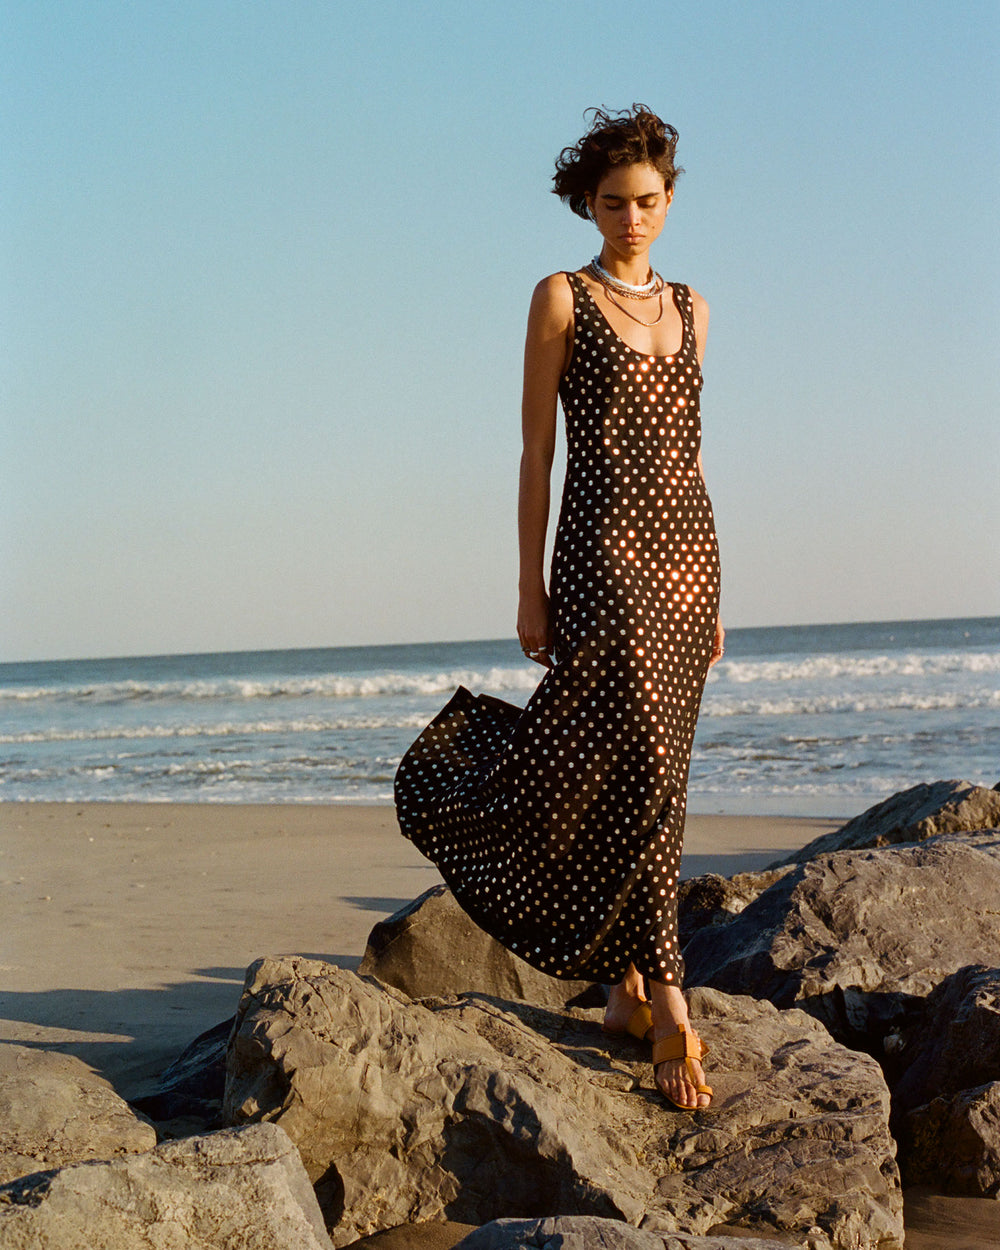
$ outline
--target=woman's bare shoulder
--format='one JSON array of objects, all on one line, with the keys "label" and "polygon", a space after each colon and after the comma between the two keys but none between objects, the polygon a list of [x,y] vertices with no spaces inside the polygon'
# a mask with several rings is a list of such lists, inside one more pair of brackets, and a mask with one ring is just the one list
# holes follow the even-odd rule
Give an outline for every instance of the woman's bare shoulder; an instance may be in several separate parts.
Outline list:
[{"label": "woman's bare shoulder", "polygon": [[531,313],[532,317],[564,326],[572,322],[574,305],[573,294],[565,272],[558,272],[549,275],[539,281],[534,289],[531,304]]},{"label": "woman's bare shoulder", "polygon": [[573,296],[566,271],[561,271],[549,275],[541,279],[534,288],[533,299],[548,304],[554,304],[558,306],[572,306]]},{"label": "woman's bare shoulder", "polygon": [[709,305],[703,296],[693,288],[688,287],[692,303],[692,310],[696,320],[701,320],[707,322],[709,315]]},{"label": "woman's bare shoulder", "polygon": [[692,314],[699,359],[703,357],[709,320],[709,307],[707,301],[697,291],[689,287]]}]

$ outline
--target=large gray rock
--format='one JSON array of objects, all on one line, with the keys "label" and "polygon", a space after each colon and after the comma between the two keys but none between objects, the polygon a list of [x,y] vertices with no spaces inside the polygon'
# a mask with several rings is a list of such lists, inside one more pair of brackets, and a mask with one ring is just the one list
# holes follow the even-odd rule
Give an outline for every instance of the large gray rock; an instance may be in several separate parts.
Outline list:
[{"label": "large gray rock", "polygon": [[710,985],[726,991],[750,993],[784,1008],[799,1004],[823,1021],[839,1039],[872,1048],[898,1021],[947,976],[968,963],[1000,964],[1000,927],[997,923],[997,900],[1000,896],[1000,831],[939,836],[916,844],[833,853],[791,868],[726,923],[714,923],[694,932],[684,948],[688,985]]},{"label": "large gray rock", "polygon": [[894,1114],[903,1115],[936,1098],[949,1098],[961,1091],[1000,1080],[1000,967],[966,966],[944,980],[923,1002],[919,1016],[895,1041],[891,1053]]},{"label": "large gray rock", "polygon": [[122,1154],[147,1151],[156,1145],[156,1131],[150,1123],[136,1115],[105,1080],[93,1073],[81,1060],[69,1055],[10,1044],[0,1045],[0,1183],[34,1172],[95,1158],[107,1158]]},{"label": "large gray rock", "polygon": [[468,917],[445,886],[435,886],[372,928],[359,972],[364,975],[372,975],[411,998],[442,997],[473,991],[510,999],[526,1000],[539,1005],[560,1007],[573,1001],[592,1006],[605,1000],[602,988],[586,981],[563,980],[540,973],[489,936]]},{"label": "large gray rock", "polygon": [[917,841],[947,833],[984,831],[1000,827],[1000,786],[991,790],[965,781],[940,781],[911,787],[870,808],[835,831],[818,838],[763,871],[740,874],[726,878],[711,873],[681,882],[678,898],[680,936],[682,945],[699,929],[727,923],[797,865],[841,850],[874,848]]},{"label": "large gray rock", "polygon": [[990,789],[962,780],[943,780],[932,783],[919,784],[896,794],[868,809],[837,830],[816,839],[775,865],[804,862],[840,850],[869,848],[920,841],[946,833],[970,832],[1000,827],[1000,789]]},{"label": "large gray rock", "polygon": [[816,1246],[890,1250],[902,1243],[900,1192],[888,1125],[888,1093],[876,1062],[837,1045],[817,1022],[800,1011],[780,1013],[772,1005],[704,990],[692,994],[692,1013],[712,1052],[710,1079],[717,1092],[713,1108],[693,1114],[671,1110],[654,1089],[647,1049],[601,1035],[599,1010],[553,1010],[476,995],[415,1003],[394,989],[326,964],[292,957],[251,965],[231,1044],[224,1114],[235,1124],[265,1119],[279,1122],[296,1142],[326,1210],[336,1247],[409,1220],[448,1219],[477,1224],[505,1216],[598,1215],[668,1231],[703,1233],[721,1223],[800,1234],[816,1226]]},{"label": "large gray rock", "polygon": [[965,1090],[949,1098],[937,1098],[909,1113],[904,1120],[907,1145],[907,1180],[912,1185],[931,1186],[937,1190],[986,1198],[1000,1198],[1000,1080],[976,1088]]},{"label": "large gray rock", "polygon": [[502,1219],[483,1225],[457,1243],[453,1250],[788,1250],[789,1242],[768,1239],[655,1232],[633,1227],[620,1221],[590,1216],[566,1216],[544,1219]]},{"label": "large gray rock", "polygon": [[706,874],[682,881],[678,888],[678,920],[680,941],[683,949],[694,933],[709,927],[726,925],[762,893],[791,872],[794,864],[779,868],[739,874],[727,878],[717,874]]},{"label": "large gray rock", "polygon": [[924,1001],[918,1019],[898,1036],[890,1039],[889,1070],[894,1073],[892,1125],[899,1145],[900,1165],[905,1180],[913,1185],[930,1184],[960,1193],[993,1198],[1000,1194],[1000,968],[965,967],[941,983]]},{"label": "large gray rock", "polygon": [[207,1030],[194,1039],[160,1075],[154,1091],[132,1100],[132,1105],[158,1123],[162,1132],[172,1137],[192,1135],[221,1127],[221,1107],[224,1094],[226,1050],[234,1019],[230,1018]]},{"label": "large gray rock", "polygon": [[92,1162],[28,1176],[0,1188],[0,1250],[99,1250],[306,1250],[329,1250],[330,1244],[314,1194],[292,1143],[276,1125],[259,1125],[168,1143],[147,1153],[107,1162]]}]

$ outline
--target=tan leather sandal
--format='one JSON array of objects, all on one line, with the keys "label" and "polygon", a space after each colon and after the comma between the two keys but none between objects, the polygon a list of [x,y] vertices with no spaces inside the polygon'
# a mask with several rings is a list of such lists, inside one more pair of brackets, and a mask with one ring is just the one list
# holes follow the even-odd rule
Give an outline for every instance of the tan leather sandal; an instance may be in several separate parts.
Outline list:
[{"label": "tan leather sandal", "polygon": [[640,1041],[652,1040],[653,1026],[651,1008],[648,1001],[640,1001],[630,1016],[624,1029],[612,1029],[602,1026],[602,1031],[606,1034],[613,1036],[620,1036],[629,1035]]},{"label": "tan leather sandal", "polygon": [[[675,1034],[653,1041],[652,1056],[654,1071],[654,1080],[656,1067],[662,1062],[670,1060],[684,1059],[689,1074],[697,1094],[705,1094],[711,1098],[713,1094],[712,1087],[697,1082],[692,1060],[702,1060],[709,1052],[695,1031],[686,1028],[682,1025]],[[664,1092],[665,1097],[674,1105],[681,1109],[691,1111],[704,1108],[680,1103]]]}]

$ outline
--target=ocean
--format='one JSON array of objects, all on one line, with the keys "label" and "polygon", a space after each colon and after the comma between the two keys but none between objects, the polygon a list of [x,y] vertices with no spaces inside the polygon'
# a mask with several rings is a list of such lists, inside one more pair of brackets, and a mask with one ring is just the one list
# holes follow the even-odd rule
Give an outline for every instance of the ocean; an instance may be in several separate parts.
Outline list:
[{"label": "ocean", "polygon": [[[395,767],[408,744],[460,684],[524,705],[543,671],[525,661],[515,640],[0,664],[0,800],[389,803]],[[737,629],[729,630],[725,657],[709,674],[692,760],[688,809],[702,813],[849,816],[904,787],[941,778],[960,778],[993,786],[1000,777],[1000,618]]]}]

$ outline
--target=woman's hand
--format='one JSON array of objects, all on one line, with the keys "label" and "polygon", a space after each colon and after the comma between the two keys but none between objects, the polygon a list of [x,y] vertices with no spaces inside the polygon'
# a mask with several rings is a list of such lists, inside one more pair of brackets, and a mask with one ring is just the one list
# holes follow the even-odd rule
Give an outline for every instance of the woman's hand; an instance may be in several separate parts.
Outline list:
[{"label": "woman's hand", "polygon": [[550,653],[552,644],[548,595],[543,591],[530,594],[522,593],[519,598],[517,625],[517,633],[522,649],[527,657],[547,668],[551,668],[553,664]]},{"label": "woman's hand", "polygon": [[711,657],[709,663],[709,669],[722,658],[724,651],[725,632],[720,618],[717,619],[714,643]]}]

